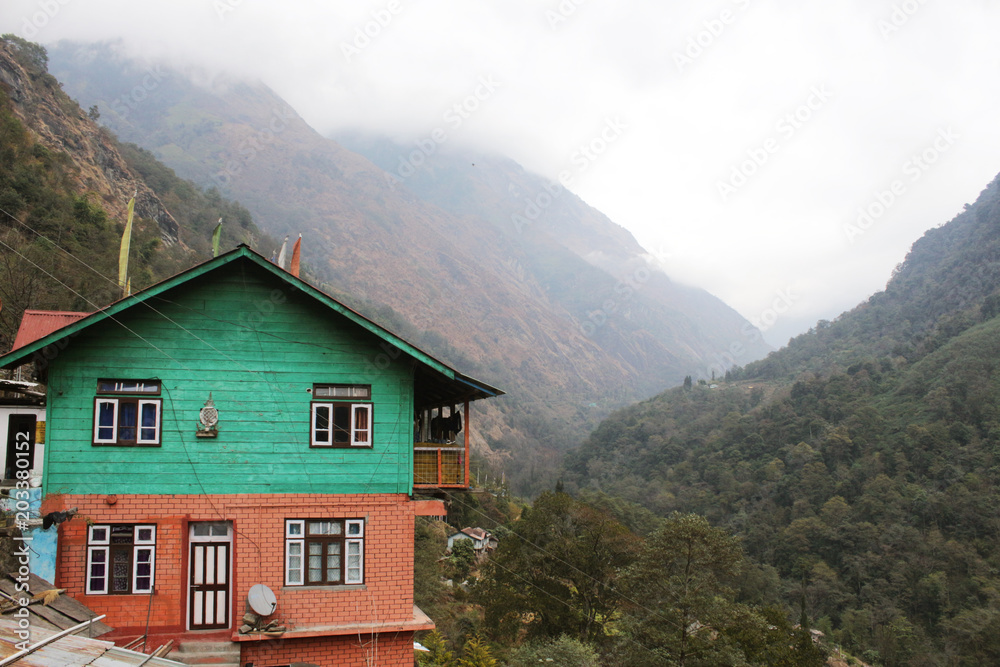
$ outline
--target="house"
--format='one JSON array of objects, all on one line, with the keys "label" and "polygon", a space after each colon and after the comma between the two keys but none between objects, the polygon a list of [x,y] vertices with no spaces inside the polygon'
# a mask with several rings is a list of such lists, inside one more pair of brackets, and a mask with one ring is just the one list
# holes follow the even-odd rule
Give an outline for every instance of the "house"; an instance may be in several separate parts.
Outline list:
[{"label": "house", "polygon": [[[264,667],[300,662],[328,665],[361,664],[375,656],[379,665],[412,665],[413,632],[432,628],[434,623],[413,604],[413,517],[446,513],[440,500],[414,500],[414,490],[468,485],[469,402],[503,393],[456,371],[243,246],[63,326],[0,357],[0,367],[11,369],[35,359],[48,389],[42,484],[45,514],[77,507],[78,515],[59,525],[55,584],[106,618],[115,639],[149,635],[150,643],[208,641],[239,645],[240,663]],[[262,618],[244,628],[251,588],[266,605]]]},{"label": "house", "polygon": [[474,551],[478,557],[483,557],[496,548],[498,543],[495,537],[490,533],[481,528],[465,528],[458,532],[454,533],[448,537],[448,550],[451,551],[455,542],[462,540],[471,540]]}]

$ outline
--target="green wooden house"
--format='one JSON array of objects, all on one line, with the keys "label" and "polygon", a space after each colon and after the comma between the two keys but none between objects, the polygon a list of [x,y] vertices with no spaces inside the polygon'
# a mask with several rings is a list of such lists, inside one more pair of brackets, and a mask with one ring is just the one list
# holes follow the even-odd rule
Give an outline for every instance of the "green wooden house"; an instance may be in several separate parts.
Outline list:
[{"label": "green wooden house", "polygon": [[[48,511],[77,507],[78,517],[60,526],[56,582],[108,617],[119,633],[171,636],[182,642],[209,637],[241,646],[241,662],[346,664],[365,651],[359,632],[381,637],[380,662],[412,665],[412,632],[433,625],[412,603],[413,515],[444,513],[440,503],[413,501],[414,489],[462,488],[468,484],[469,402],[503,393],[464,375],[242,246],[88,315],[0,357],[0,367],[13,368],[33,360],[48,388],[42,485]],[[247,593],[257,583],[276,591],[275,617],[285,629],[280,650],[261,633],[239,631]],[[330,660],[316,662],[317,641]]]}]

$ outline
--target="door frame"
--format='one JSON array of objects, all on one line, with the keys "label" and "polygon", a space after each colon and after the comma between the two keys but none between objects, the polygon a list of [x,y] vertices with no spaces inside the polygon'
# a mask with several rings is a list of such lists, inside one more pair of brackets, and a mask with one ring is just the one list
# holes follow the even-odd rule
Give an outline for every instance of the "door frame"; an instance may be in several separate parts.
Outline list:
[{"label": "door frame", "polygon": [[[186,591],[185,618],[185,626],[188,631],[217,631],[232,627],[233,617],[233,597],[235,590],[233,583],[233,571],[234,533],[232,521],[193,521],[188,524],[188,535],[187,558],[188,564],[185,583]],[[227,612],[226,626],[217,628],[211,628],[193,627],[193,592],[194,585],[193,578],[195,563],[194,551],[197,546],[227,544],[227,575],[225,584]],[[225,535],[195,535],[196,526],[216,526],[224,525],[227,530]]]}]

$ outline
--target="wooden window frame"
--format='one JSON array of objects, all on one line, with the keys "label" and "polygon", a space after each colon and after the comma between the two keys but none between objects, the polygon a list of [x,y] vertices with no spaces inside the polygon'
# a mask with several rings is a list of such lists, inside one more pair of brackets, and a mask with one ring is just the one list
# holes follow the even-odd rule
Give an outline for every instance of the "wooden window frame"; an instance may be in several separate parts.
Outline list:
[{"label": "wooden window frame", "polygon": [[[310,404],[310,448],[335,448],[339,449],[374,448],[374,412],[370,385],[318,384],[313,384],[313,400]],[[353,395],[338,397],[317,396],[325,389],[337,390],[342,389]],[[336,425],[336,408],[349,409],[347,423]],[[328,410],[326,428],[320,428],[320,413],[324,410]],[[336,442],[337,431],[347,434],[347,442]],[[363,414],[364,418],[358,418]]]},{"label": "wooden window frame", "polygon": [[[285,519],[285,556],[284,579],[286,587],[332,587],[348,585],[363,585],[365,580],[364,571],[364,563],[365,519],[319,519]],[[323,575],[322,580],[310,582],[309,569],[310,545],[320,545]],[[326,565],[331,544],[339,544],[339,579],[329,578],[329,569]],[[310,523],[338,523],[341,531],[337,534],[310,532]],[[351,565],[351,558],[355,554],[358,558],[357,565]]]},{"label": "wooden window frame", "polygon": [[[156,535],[156,524],[95,524],[88,527],[87,558],[85,577],[85,594],[90,595],[147,595],[152,593],[155,587]],[[129,571],[127,578],[127,590],[112,590],[114,557],[116,553],[128,553]],[[123,542],[113,543],[112,536],[116,529],[123,530],[131,527],[132,537],[128,543]],[[103,566],[103,574],[95,574],[95,567]],[[140,566],[145,566],[146,572],[141,572]],[[95,581],[103,582],[94,587]],[[141,585],[139,580],[148,580]]]},{"label": "wooden window frame", "polygon": [[[160,381],[149,380],[116,380],[98,379],[97,395],[94,400],[93,434],[92,445],[100,446],[157,447],[161,445],[162,423],[162,399],[158,397],[161,389]],[[135,438],[121,438],[122,405],[135,405]],[[153,426],[143,426],[143,409],[151,406],[155,410]],[[101,410],[104,405],[111,406],[112,413],[111,424],[101,424]],[[116,388],[106,388],[107,384],[124,385],[132,385],[150,388],[146,390],[136,388],[132,392],[130,387]],[[144,437],[147,433],[151,428],[153,437]],[[103,434],[107,429],[112,432]]]}]

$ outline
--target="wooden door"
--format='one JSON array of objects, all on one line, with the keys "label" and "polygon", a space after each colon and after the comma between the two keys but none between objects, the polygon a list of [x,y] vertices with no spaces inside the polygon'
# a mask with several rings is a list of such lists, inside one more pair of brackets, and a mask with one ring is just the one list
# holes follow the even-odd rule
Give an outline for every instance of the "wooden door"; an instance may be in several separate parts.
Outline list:
[{"label": "wooden door", "polygon": [[231,577],[231,527],[225,522],[191,524],[189,595],[189,626],[190,630],[223,629],[230,627]]}]

